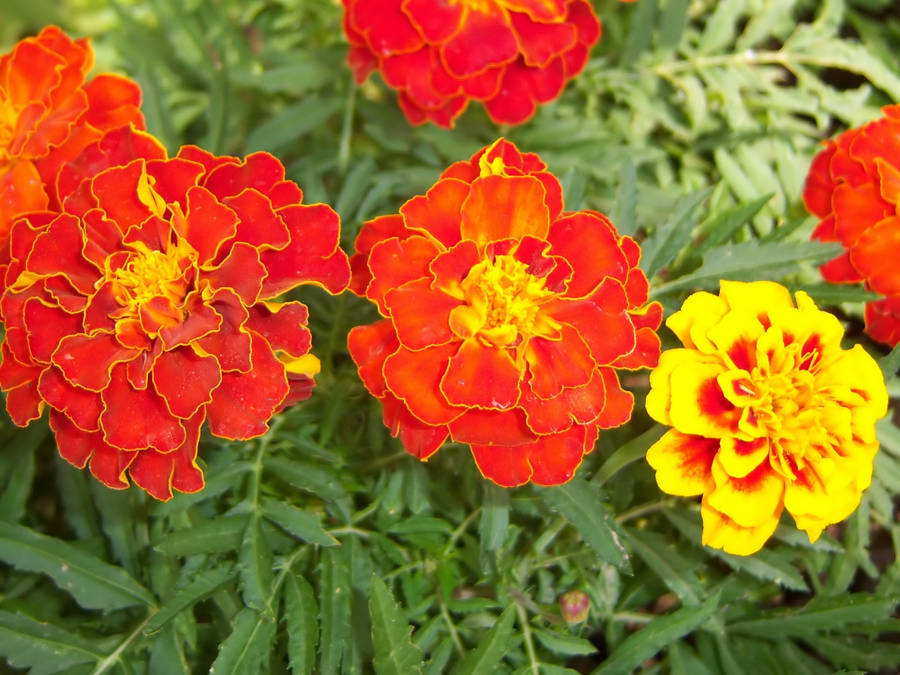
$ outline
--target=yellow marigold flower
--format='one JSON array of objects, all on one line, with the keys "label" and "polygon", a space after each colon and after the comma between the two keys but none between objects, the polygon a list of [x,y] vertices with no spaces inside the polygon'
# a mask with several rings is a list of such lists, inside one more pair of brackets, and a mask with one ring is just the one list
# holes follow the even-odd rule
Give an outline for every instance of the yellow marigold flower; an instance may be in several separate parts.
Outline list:
[{"label": "yellow marigold flower", "polygon": [[887,412],[887,394],[880,367],[858,344],[845,351],[840,345],[844,329],[834,316],[818,309],[806,292],[796,293],[796,307],[789,292],[781,285],[765,281],[747,283],[722,280],[718,296],[705,292],[694,293],[666,322],[685,347],[665,351],[650,378],[651,390],[646,399],[647,412],[657,421],[674,427],[648,450],[647,457],[662,491],[678,496],[702,496],[703,544],[742,556],[757,552],[772,534],[785,507],[813,542],[827,525],[841,521],[854,511],[871,480],[874,456],[878,448],[874,423]]}]

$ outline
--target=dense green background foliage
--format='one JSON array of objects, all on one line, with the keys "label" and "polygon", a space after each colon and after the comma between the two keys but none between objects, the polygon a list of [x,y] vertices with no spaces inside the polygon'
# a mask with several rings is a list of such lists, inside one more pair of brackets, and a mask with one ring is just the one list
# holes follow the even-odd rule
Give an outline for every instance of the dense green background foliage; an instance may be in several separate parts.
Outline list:
[{"label": "dense green background foliage", "polygon": [[[382,426],[379,408],[359,383],[343,342],[350,327],[376,318],[372,306],[347,294],[335,298],[313,289],[297,294],[310,305],[315,349],[325,366],[312,399],[279,415],[266,437],[247,443],[202,440],[207,489],[158,504],[136,489],[116,493],[58,459],[45,422],[20,431],[3,422],[0,461],[0,653],[10,665],[37,673],[300,673],[571,673],[786,674],[889,670],[900,662],[895,609],[900,588],[900,528],[894,520],[900,491],[900,428],[882,420],[874,481],[857,512],[812,546],[787,518],[762,553],[743,559],[701,547],[698,504],[661,494],[642,455],[662,431],[641,412],[647,374],[626,377],[638,401],[631,424],[603,435],[571,483],[559,488],[500,489],[481,479],[465,447],[449,445],[425,465],[406,455]],[[431,184],[443,168],[504,134],[525,151],[538,152],[563,182],[568,209],[595,208],[609,214],[620,230],[643,240],[643,268],[652,276],[653,294],[671,312],[691,289],[716,288],[719,279],[772,278],[805,290],[847,322],[849,337],[880,358],[888,353],[861,334],[862,290],[822,285],[814,265],[832,256],[835,248],[807,241],[814,223],[799,200],[806,171],[821,139],[877,116],[880,105],[900,100],[900,5],[890,0],[641,0],[633,5],[594,0],[605,31],[585,72],[526,126],[498,130],[475,104],[452,131],[409,127],[378,77],[357,89],[345,67],[340,4],[331,0],[4,0],[0,9],[0,52],[50,22],[93,39],[100,68],[126,72],[143,86],[148,126],[173,151],[184,142],[236,155],[263,148],[279,155],[310,201],[326,201],[341,213],[346,251],[364,219],[395,209]],[[592,602],[587,622],[567,627],[556,602],[568,590],[585,590]],[[892,397],[900,397],[897,351],[882,360]]]}]

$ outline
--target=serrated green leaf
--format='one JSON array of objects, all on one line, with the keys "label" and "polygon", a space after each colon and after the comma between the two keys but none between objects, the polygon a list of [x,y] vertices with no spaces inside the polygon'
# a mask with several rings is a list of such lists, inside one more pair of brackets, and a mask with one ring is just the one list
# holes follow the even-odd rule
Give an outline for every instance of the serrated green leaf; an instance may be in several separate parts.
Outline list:
[{"label": "serrated green leaf", "polygon": [[506,538],[509,525],[509,491],[494,484],[486,481],[484,487],[484,498],[479,526],[479,540],[482,551],[486,553],[501,548]]},{"label": "serrated green leaf", "polygon": [[31,493],[35,469],[35,452],[49,434],[49,429],[43,422],[37,421],[24,430],[14,432],[7,440],[3,447],[4,462],[10,462],[3,469],[8,478],[0,495],[0,519],[13,522],[20,520],[25,515],[26,503]]},{"label": "serrated green leaf", "polygon": [[96,481],[91,481],[91,488],[96,506],[101,518],[101,526],[108,541],[114,557],[127,570],[132,574],[138,574],[138,547],[135,537],[135,526],[140,521],[135,515],[132,500],[133,493],[109,490],[106,486]]},{"label": "serrated green leaf", "polygon": [[684,289],[716,289],[721,279],[744,281],[770,279],[780,270],[793,268],[800,262],[817,263],[836,256],[842,250],[839,244],[824,244],[818,241],[806,242],[775,242],[760,244],[752,241],[736,244],[730,244],[710,249],[704,256],[704,261],[700,268],[674,280],[651,287],[650,297],[657,298],[665,294]]},{"label": "serrated green leaf", "polygon": [[611,509],[605,502],[603,493],[596,484],[588,483],[581,479],[575,478],[566,484],[541,490],[541,496],[551,508],[561,513],[575,528],[602,560],[630,572],[630,555],[623,544],[623,537],[614,519]]},{"label": "serrated green leaf", "polygon": [[261,672],[261,664],[264,659],[268,658],[276,632],[276,625],[273,618],[245,607],[235,617],[232,623],[232,633],[220,644],[218,655],[209,670],[210,675],[242,675]]},{"label": "serrated green leaf", "polygon": [[593,675],[612,675],[629,673],[636,667],[666,646],[699,628],[717,613],[719,606],[719,595],[717,593],[707,599],[699,607],[686,607],[654,620],[624,640],[621,644],[614,648],[609,656],[600,667],[593,671]]},{"label": "serrated green leaf", "polygon": [[694,216],[695,211],[710,195],[712,189],[704,189],[695,192],[679,199],[674,207],[672,216],[664,223],[656,227],[651,235],[642,242],[642,256],[639,264],[649,279],[655,276],[659,271],[672,262],[691,240],[692,229],[698,224]]},{"label": "serrated green leaf", "polygon": [[287,627],[288,645],[288,654],[292,672],[296,675],[303,675],[314,671],[316,649],[319,630],[318,621],[319,611],[312,587],[302,576],[289,575],[285,582],[284,596],[285,604],[284,613]]},{"label": "serrated green leaf", "polygon": [[621,58],[622,65],[627,67],[633,64],[643,52],[647,51],[651,44],[657,14],[658,0],[647,0],[637,4],[631,18],[631,23],[625,46]]},{"label": "serrated green leaf", "polygon": [[235,569],[230,563],[197,573],[187,585],[174,591],[157,612],[148,622],[143,631],[146,636],[158,631],[178,614],[210,596],[230,582],[235,577]]},{"label": "serrated green leaf", "polygon": [[571,635],[543,630],[533,630],[533,634],[542,645],[551,652],[565,656],[583,656],[597,653],[599,651],[597,647],[587,639]]},{"label": "serrated green leaf", "polygon": [[174,628],[174,624],[169,624],[160,633],[154,636],[147,666],[147,675],[190,675],[191,670],[185,658],[181,643]]},{"label": "serrated green leaf", "polygon": [[772,195],[768,194],[751,200],[742,202],[738,205],[716,214],[703,226],[702,238],[696,249],[698,253],[702,253],[727,241],[738,229],[751,220],[770,200]]},{"label": "serrated green leaf", "polygon": [[252,516],[243,535],[238,556],[242,592],[245,604],[254,609],[268,613],[273,612],[269,604],[272,591],[273,579],[272,569],[273,565],[272,553],[261,528],[261,519],[257,516]]},{"label": "serrated green leaf", "polygon": [[321,624],[320,639],[320,653],[319,672],[323,675],[332,675],[338,672],[351,635],[350,615],[351,597],[350,572],[347,557],[342,549],[330,548],[324,550],[319,567],[321,576],[320,589]]},{"label": "serrated green leaf", "polygon": [[515,607],[511,606],[505,609],[496,623],[481,640],[476,648],[467,654],[464,659],[453,672],[453,675],[486,675],[492,672],[499,664],[508,649],[511,631],[516,614]]},{"label": "serrated green leaf", "polygon": [[742,556],[732,555],[718,549],[701,546],[701,528],[697,518],[690,518],[677,509],[664,509],[663,513],[687,539],[703,549],[706,553],[723,561],[733,569],[745,572],[757,578],[773,582],[786,588],[803,591],[809,590],[802,575],[791,563],[791,559],[769,550],[760,550],[752,556]]},{"label": "serrated green leaf", "polygon": [[404,615],[399,608],[391,592],[377,575],[371,578],[369,608],[372,621],[372,640],[375,652],[374,663],[375,671],[380,675],[406,675],[410,673],[421,673],[423,665],[422,661],[423,655],[420,649],[410,639],[411,629]]},{"label": "serrated green leaf", "polygon": [[202,521],[189,529],[179,530],[168,534],[154,544],[154,548],[167,555],[176,556],[187,556],[205,553],[213,553],[238,550],[247,527],[248,519],[247,515],[221,517],[211,520]]},{"label": "serrated green leaf", "polygon": [[591,477],[590,482],[598,486],[602,486],[614,475],[626,466],[645,457],[648,448],[654,443],[665,433],[666,429],[660,425],[656,425],[616,449],[604,462],[595,474]]},{"label": "serrated green leaf", "polygon": [[817,634],[813,637],[803,639],[813,651],[818,651],[826,655],[833,664],[848,668],[858,668],[868,672],[876,672],[882,669],[894,669],[900,661],[900,644],[894,643],[872,641],[870,637],[863,637]]},{"label": "serrated green leaf", "polygon": [[40,534],[28,528],[8,523],[0,523],[0,559],[20,570],[47,574],[61,590],[71,594],[79,605],[88,609],[116,609],[140,604],[150,606],[154,604],[153,596],[125,571],[79,549],[64,541]]},{"label": "serrated green leaf", "polygon": [[45,675],[65,670],[79,664],[101,661],[104,654],[93,642],[50,623],[36,621],[29,617],[0,610],[0,652],[10,665],[19,668],[30,668],[33,675]]},{"label": "serrated green leaf", "polygon": [[617,193],[614,214],[612,220],[613,224],[621,235],[633,235],[636,231],[638,226],[637,219],[637,176],[635,164],[629,159],[621,166],[621,175]]},{"label": "serrated green leaf", "polygon": [[309,96],[299,103],[290,106],[271,117],[247,135],[246,152],[261,151],[276,152],[289,145],[314,129],[325,123],[328,119],[336,114],[342,106],[342,101],[334,99],[327,99],[317,96]]},{"label": "serrated green leaf", "polygon": [[795,635],[804,636],[815,630],[845,629],[849,626],[870,623],[890,618],[896,604],[895,600],[888,600],[864,593],[845,594],[832,598],[816,598],[801,609],[769,612],[761,618],[743,620],[729,624],[729,630],[743,634],[765,637]]},{"label": "serrated green leaf", "polygon": [[317,515],[313,513],[300,509],[284,502],[271,499],[264,499],[262,507],[262,514],[267,518],[301,540],[314,544],[327,547],[340,545],[339,541],[324,531]]},{"label": "serrated green leaf", "polygon": [[676,47],[680,41],[688,21],[688,7],[691,0],[668,0],[665,4],[659,20],[660,31],[658,43],[659,49],[666,50]]},{"label": "serrated green leaf", "polygon": [[624,528],[623,530],[635,554],[640,557],[665,585],[678,596],[685,606],[695,606],[701,604],[701,598],[704,592],[689,563],[680,556],[675,546],[668,546],[662,537],[652,532],[642,532],[635,528]]}]

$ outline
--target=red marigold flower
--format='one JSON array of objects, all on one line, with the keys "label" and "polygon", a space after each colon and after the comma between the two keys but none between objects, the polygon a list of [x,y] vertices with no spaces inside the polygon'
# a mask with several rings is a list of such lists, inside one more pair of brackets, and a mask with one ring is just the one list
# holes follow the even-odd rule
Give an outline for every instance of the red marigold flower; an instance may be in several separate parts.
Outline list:
[{"label": "red marigold flower", "polygon": [[825,241],[840,241],[846,252],[820,267],[823,278],[832,283],[864,283],[867,288],[885,296],[889,300],[868,304],[866,312],[867,331],[874,339],[895,346],[900,340],[900,278],[895,261],[900,259],[900,103],[883,108],[884,117],[857,128],[846,131],[833,140],[826,141],[824,150],[814,158],[806,182],[803,196],[807,209],[821,220],[811,237]]},{"label": "red marigold flower", "polygon": [[344,28],[350,44],[348,62],[359,84],[378,68],[387,84],[399,93],[399,104],[410,123],[418,125],[427,121],[450,128],[472,98],[483,103],[491,119],[498,123],[519,124],[532,117],[538,105],[557,98],[567,82],[584,68],[590,48],[600,39],[601,27],[588,0],[342,0],[345,8]]},{"label": "red marigold flower", "polygon": [[170,499],[173,489],[191,493],[204,487],[203,476],[196,462],[199,430],[205,420],[214,436],[245,440],[263,434],[273,413],[308,394],[319,362],[311,355],[306,306],[299,302],[274,302],[273,298],[303,283],[316,284],[335,294],[345,288],[350,277],[347,256],[338,248],[339,218],[324,204],[303,205],[300,187],[284,178],[284,166],[268,153],[254,153],[242,161],[232,157],[215,157],[195,147],[185,147],[172,159],[152,137],[124,128],[107,134],[60,173],[62,212],[33,212],[17,220],[10,233],[10,262],[0,309],[6,328],[0,364],[0,387],[7,392],[7,410],[15,423],[24,427],[47,407],[60,454],[79,469],[89,464],[93,475],[112,488],[128,487],[127,475],[156,499]]},{"label": "red marigold flower", "polygon": [[140,90],[134,82],[114,74],[99,74],[86,84],[85,77],[93,65],[93,53],[87,39],[73,41],[56,26],[44,28],[38,36],[22,40],[8,53],[0,56],[0,244],[5,242],[14,219],[23,213],[60,207],[55,183],[58,170],[108,130],[130,124],[142,130],[144,122],[139,110]]},{"label": "red marigold flower", "polygon": [[655,365],[659,354],[660,304],[647,302],[648,281],[637,265],[641,250],[631,238],[620,236],[606,217],[594,211],[564,213],[560,184],[536,155],[522,152],[503,139],[478,152],[470,161],[452,164],[426,194],[410,198],[395,215],[382,216],[363,224],[351,262],[351,290],[376,302],[384,320],[351,330],[347,343],[366,388],[382,402],[385,423],[409,453],[426,460],[448,438],[469,445],[482,474],[504,487],[529,482],[550,485],[567,482],[595,442],[599,429],[621,425],[630,418],[634,398],[620,386],[615,368],[635,369]]},{"label": "red marigold flower", "polygon": [[859,505],[862,491],[869,485],[878,444],[874,423],[886,414],[888,397],[880,368],[859,344],[842,350],[843,327],[833,315],[818,309],[806,293],[796,293],[796,307],[789,292],[781,285],[765,281],[749,283],[721,281],[719,296],[704,292],[694,293],[666,322],[685,347],[664,352],[651,376],[646,408],[651,417],[673,428],[648,450],[647,457],[662,491],[679,496],[702,495],[703,543],[741,556],[757,552],[773,533],[785,508],[798,525],[814,542],[826,526],[843,520]]}]

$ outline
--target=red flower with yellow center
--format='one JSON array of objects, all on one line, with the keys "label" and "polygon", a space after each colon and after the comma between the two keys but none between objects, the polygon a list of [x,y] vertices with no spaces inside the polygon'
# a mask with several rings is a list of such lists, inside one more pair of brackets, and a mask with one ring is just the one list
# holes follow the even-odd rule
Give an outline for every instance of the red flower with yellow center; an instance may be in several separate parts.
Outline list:
[{"label": "red flower with yellow center", "polygon": [[0,56],[0,243],[5,242],[13,220],[23,213],[60,207],[56,189],[56,176],[59,169],[108,130],[130,124],[143,129],[143,118],[139,110],[140,90],[136,84],[125,78],[110,74],[97,75],[87,84],[85,78],[93,63],[93,53],[86,39],[73,41],[58,28],[46,27],[37,37],[23,39],[8,53]]},{"label": "red flower with yellow center", "polygon": [[893,346],[900,342],[900,278],[895,261],[900,259],[900,104],[883,108],[884,116],[859,128],[849,130],[826,142],[826,148],[813,159],[803,194],[804,202],[811,213],[822,219],[812,236],[823,241],[840,241],[846,250],[844,254],[820,267],[824,280],[835,283],[864,283],[867,288],[885,296],[885,300],[866,303],[866,330],[875,339]]},{"label": "red flower with yellow center", "polygon": [[630,419],[634,398],[621,388],[615,368],[638,369],[656,364],[661,306],[647,303],[647,278],[637,267],[640,249],[632,239],[620,236],[604,215],[590,210],[564,214],[560,184],[535,154],[523,154],[502,139],[469,160],[451,165],[427,194],[411,198],[396,215],[383,216],[363,224],[351,262],[351,290],[376,302],[384,320],[352,329],[347,342],[366,388],[382,402],[385,423],[409,453],[426,460],[448,438],[469,445],[482,474],[501,485],[514,486],[528,482],[549,485],[567,482],[596,441],[599,429],[617,426]]},{"label": "red flower with yellow center", "polygon": [[784,508],[791,514],[813,542],[827,525],[843,520],[858,506],[862,491],[870,484],[877,443],[874,424],[887,411],[887,393],[880,368],[859,344],[846,351],[840,347],[844,329],[833,315],[819,310],[806,294],[798,291],[796,307],[787,289],[772,282],[721,282],[719,296],[696,292],[666,322],[685,347],[664,352],[650,378],[651,390],[646,399],[647,412],[657,421],[674,427],[647,451],[647,459],[663,492],[683,496],[702,495],[703,543],[738,555],[749,555],[760,549],[776,528]]},{"label": "red flower with yellow center", "polygon": [[450,128],[472,98],[483,103],[491,119],[498,123],[520,124],[533,116],[537,106],[557,98],[567,82],[584,68],[590,48],[600,39],[601,27],[588,0],[342,0],[346,10],[344,28],[351,46],[347,61],[360,84],[377,68],[388,85],[399,92],[400,107],[412,125],[430,122]]},{"label": "red flower with yellow center", "polygon": [[350,277],[347,256],[338,248],[339,216],[323,204],[303,205],[300,187],[284,178],[284,168],[273,156],[258,152],[241,161],[186,146],[172,159],[151,137],[125,128],[109,133],[60,172],[60,190],[65,198],[62,213],[33,212],[16,221],[10,235],[11,258],[0,308],[6,327],[0,374],[8,411],[15,423],[24,426],[47,409],[61,456],[78,467],[87,466],[100,481],[113,488],[127,488],[126,471],[134,482],[158,499],[170,499],[173,489],[189,493],[203,488],[203,476],[196,463],[199,430],[205,420],[214,436],[243,440],[263,434],[274,412],[309,395],[319,363],[310,351],[307,308],[299,302],[276,302],[272,299],[301,284],[314,283],[335,294],[345,288]]}]

